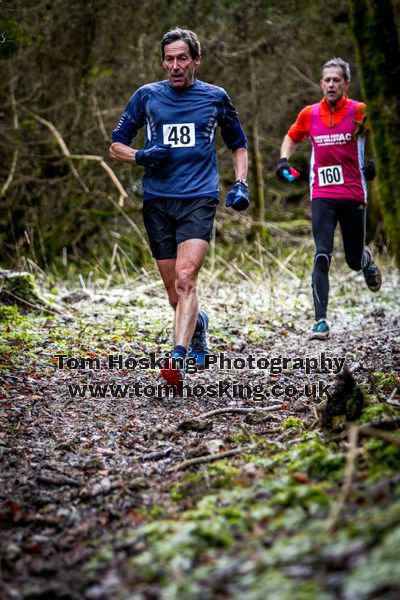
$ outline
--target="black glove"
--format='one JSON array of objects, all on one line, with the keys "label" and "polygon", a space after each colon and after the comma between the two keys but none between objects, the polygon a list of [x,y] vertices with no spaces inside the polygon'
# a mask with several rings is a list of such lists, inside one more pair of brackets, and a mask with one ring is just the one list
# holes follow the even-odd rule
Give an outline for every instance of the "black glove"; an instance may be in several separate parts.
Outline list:
[{"label": "black glove", "polygon": [[366,181],[371,181],[375,178],[376,174],[376,172],[375,161],[372,159],[368,159],[365,163],[363,168],[362,168],[364,175]]},{"label": "black glove", "polygon": [[278,178],[285,182],[292,182],[296,180],[301,175],[297,170],[290,166],[287,158],[281,158],[278,163],[277,169],[276,170],[276,174]]},{"label": "black glove", "polygon": [[136,151],[135,158],[136,163],[141,166],[148,167],[158,166],[167,160],[171,144],[161,144],[160,145],[156,145],[147,149],[141,150]]},{"label": "black glove", "polygon": [[242,211],[246,209],[249,205],[249,192],[247,183],[243,180],[238,180],[233,186],[229,192],[226,199],[225,204],[226,207],[230,207],[237,211]]}]

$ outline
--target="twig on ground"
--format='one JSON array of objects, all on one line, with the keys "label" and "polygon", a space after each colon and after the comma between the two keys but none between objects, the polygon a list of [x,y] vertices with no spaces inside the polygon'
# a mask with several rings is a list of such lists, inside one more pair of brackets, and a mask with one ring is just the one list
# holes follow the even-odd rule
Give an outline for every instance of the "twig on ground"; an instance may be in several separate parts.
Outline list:
[{"label": "twig on ground", "polygon": [[202,414],[197,417],[199,420],[207,418],[212,416],[231,413],[244,414],[258,413],[265,412],[269,412],[281,409],[282,404],[280,404],[269,406],[271,407],[249,408],[226,408],[218,409]]},{"label": "twig on ground", "polygon": [[349,430],[349,447],[346,462],[344,476],[344,481],[338,500],[333,506],[331,511],[324,531],[329,534],[334,532],[340,516],[340,514],[346,502],[350,492],[354,475],[357,444],[359,431],[359,427],[352,425]]},{"label": "twig on ground", "polygon": [[[379,432],[383,433],[390,430],[398,430],[400,426],[400,417],[392,417],[394,418],[379,420],[381,421],[371,421],[364,424],[359,427],[359,430],[361,434],[367,430],[372,430],[379,433]],[[347,436],[347,432],[342,432],[333,439],[336,441],[344,440]],[[378,437],[377,435],[374,437]]]},{"label": "twig on ground", "polygon": [[167,457],[173,450],[172,446],[167,448],[159,451],[155,451],[140,457],[140,460],[144,462],[149,461],[155,461],[160,460]]},{"label": "twig on ground", "polygon": [[69,477],[63,476],[53,476],[53,477],[41,475],[36,478],[36,482],[39,484],[49,486],[66,486],[79,487],[81,486],[81,482],[75,479]]},{"label": "twig on ground", "polygon": [[388,443],[400,446],[400,436],[390,433],[386,432],[374,427],[361,427],[359,431],[361,436],[362,435],[370,437],[374,437],[382,440]]},{"label": "twig on ground", "polygon": [[219,453],[212,454],[198,457],[184,461],[175,466],[172,470],[174,471],[179,470],[183,470],[192,466],[206,463],[211,462],[222,459],[228,457],[240,454],[246,450],[250,450],[255,446],[249,446],[245,447],[242,447]]},{"label": "twig on ground", "polygon": [[393,400],[397,392],[397,388],[394,388],[391,393],[389,398],[385,401],[387,405],[388,404],[392,406],[399,407],[400,407],[400,402],[396,401]]}]

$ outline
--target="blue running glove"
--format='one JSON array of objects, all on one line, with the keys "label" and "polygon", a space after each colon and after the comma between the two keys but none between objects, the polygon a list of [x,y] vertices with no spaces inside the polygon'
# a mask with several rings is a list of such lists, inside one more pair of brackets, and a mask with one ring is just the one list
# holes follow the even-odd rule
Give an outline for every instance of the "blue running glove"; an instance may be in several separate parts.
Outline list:
[{"label": "blue running glove", "polygon": [[249,196],[248,184],[243,181],[237,181],[233,186],[229,192],[226,199],[225,204],[226,207],[230,207],[237,211],[242,211],[246,209],[250,205]]},{"label": "blue running glove", "polygon": [[281,158],[278,163],[277,169],[276,170],[276,174],[278,178],[285,182],[292,182],[296,180],[301,175],[297,170],[290,166],[289,162],[288,162],[287,158]]},{"label": "blue running glove", "polygon": [[138,165],[146,167],[152,167],[157,166],[161,164],[167,160],[171,144],[159,144],[144,150],[138,150],[135,156],[135,160]]}]

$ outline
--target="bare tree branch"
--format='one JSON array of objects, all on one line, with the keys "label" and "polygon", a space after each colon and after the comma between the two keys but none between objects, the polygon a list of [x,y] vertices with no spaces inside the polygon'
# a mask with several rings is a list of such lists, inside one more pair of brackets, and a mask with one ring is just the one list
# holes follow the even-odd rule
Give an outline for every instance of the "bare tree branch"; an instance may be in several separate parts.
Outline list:
[{"label": "bare tree branch", "polygon": [[[13,152],[10,170],[6,180],[1,189],[0,194],[0,199],[3,198],[12,182],[14,177],[19,153],[17,146]],[[17,132],[19,128],[18,114],[16,105],[15,92],[15,85],[16,77],[11,77],[10,82],[10,99],[13,115],[13,129]]]},{"label": "bare tree branch", "polygon": [[[217,53],[219,53],[222,57],[231,59],[232,58],[244,58],[254,54],[260,50],[265,50],[271,52],[274,47],[274,43],[271,39],[263,37],[250,46],[236,51],[230,52],[225,51],[223,47],[221,48],[217,48]],[[213,45],[211,42],[210,49]]]},{"label": "bare tree branch", "polygon": [[100,131],[101,131],[103,138],[105,142],[110,142],[110,138],[106,130],[102,116],[102,112],[99,109],[99,107],[97,97],[94,93],[92,96],[92,100],[94,111],[94,113],[97,119]]},{"label": "bare tree branch", "polygon": [[[46,126],[51,131],[58,143],[64,156],[69,160],[86,160],[99,162],[101,166],[107,173],[119,193],[119,206],[122,207],[125,199],[128,195],[112,169],[105,161],[103,157],[98,155],[89,155],[71,154],[61,134],[53,123],[24,108],[29,113],[39,122]],[[75,166],[71,162],[71,170],[79,182],[82,188],[86,193],[90,193],[90,190],[81,177]]]},{"label": "bare tree branch", "polygon": [[148,246],[147,241],[140,229],[118,203],[114,200],[112,196],[100,190],[95,190],[97,194],[103,197],[112,204],[131,227],[135,230],[142,242],[146,247]]},{"label": "bare tree branch", "polygon": [[318,83],[317,83],[302,72],[291,62],[283,52],[277,51],[277,54],[280,55],[281,59],[284,60],[288,67],[301,79],[306,82],[309,86],[315,90],[316,90],[320,91],[320,87]]},{"label": "bare tree branch", "polygon": [[124,203],[124,199],[128,197],[126,190],[125,190],[114,172],[111,168],[105,161],[103,157],[99,155],[80,155],[72,154],[68,157],[72,160],[81,160],[94,161],[99,162],[101,166],[107,173],[117,189],[118,189],[120,195],[118,205],[123,207]]},{"label": "bare tree branch", "polygon": [[[54,125],[49,121],[41,117],[29,110],[25,106],[23,108],[26,112],[30,114],[39,122],[48,128],[56,139],[64,156],[69,159],[71,158],[71,154],[66,143],[60,133]],[[90,193],[90,190],[81,177],[75,166],[72,163],[70,166],[72,172],[78,181],[85,193]]]}]

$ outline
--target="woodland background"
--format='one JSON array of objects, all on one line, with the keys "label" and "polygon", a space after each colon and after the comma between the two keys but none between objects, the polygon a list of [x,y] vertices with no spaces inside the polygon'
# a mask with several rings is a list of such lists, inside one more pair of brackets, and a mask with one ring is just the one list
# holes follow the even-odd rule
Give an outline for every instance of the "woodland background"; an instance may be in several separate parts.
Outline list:
[{"label": "woodland background", "polygon": [[[386,0],[178,1],[72,0],[0,2],[0,266],[0,312],[0,597],[9,600],[227,600],[397,600],[400,596],[400,413],[399,274],[394,263],[400,261],[400,208],[399,3]],[[251,208],[242,215],[219,206],[214,237],[199,278],[200,295],[210,317],[209,350],[231,357],[343,357],[347,368],[338,375],[321,367],[308,374],[301,370],[213,369],[187,376],[189,386],[238,382],[247,389],[262,383],[266,393],[264,400],[222,392],[218,397],[131,396],[133,381],[153,388],[160,380],[158,370],[107,369],[107,356],[139,357],[171,349],[172,313],[146,243],[141,216],[141,169],[108,160],[111,132],[132,92],[140,85],[163,78],[159,42],[165,31],[178,25],[196,30],[203,44],[203,58],[198,77],[228,89],[249,137]],[[361,274],[347,269],[339,239],[332,262],[329,315],[333,333],[327,341],[307,340],[313,314],[309,279],[313,257],[307,177],[309,143],[302,145],[292,162],[303,174],[295,185],[282,184],[274,177],[282,138],[302,106],[320,100],[320,66],[332,56],[341,56],[352,65],[351,97],[368,103],[370,127],[367,156],[376,158],[377,176],[369,187],[368,239],[384,275],[380,293],[369,293]],[[222,199],[233,182],[231,155],[218,139]],[[56,356],[99,358],[102,368],[58,369]],[[322,384],[331,394],[311,398],[309,390]],[[285,392],[277,399],[267,394],[276,384]]]},{"label": "woodland background", "polygon": [[[221,208],[216,234],[217,252],[228,253],[233,241],[260,239],[271,248],[271,223],[294,219],[294,228],[306,225],[309,218],[307,174],[308,143],[303,144],[294,161],[303,173],[303,181],[291,187],[276,181],[275,172],[281,140],[302,106],[320,100],[320,65],[335,55],[349,61],[352,69],[351,97],[370,101],[379,144],[367,151],[378,159],[378,177],[370,191],[369,237],[384,243],[390,238],[395,255],[398,251],[399,199],[395,170],[398,160],[398,64],[398,2],[331,2],[299,0],[205,1],[197,4],[177,1],[75,0],[31,1],[0,2],[0,55],[2,75],[0,83],[0,260],[4,265],[28,269],[47,269],[63,277],[81,271],[100,276],[109,271],[110,263],[117,263],[114,276],[138,270],[151,261],[143,235],[140,212],[141,169],[113,163],[107,158],[111,132],[132,92],[142,84],[163,79],[159,43],[164,31],[179,25],[197,31],[204,51],[198,78],[226,87],[238,109],[250,142],[252,210],[239,222]],[[222,197],[231,184],[233,175],[230,153],[219,140],[218,158],[220,166]],[[386,233],[382,233],[382,216],[387,211]],[[379,209],[378,195],[385,195]],[[119,181],[113,180],[110,165]],[[390,156],[394,165],[390,176]]]}]

